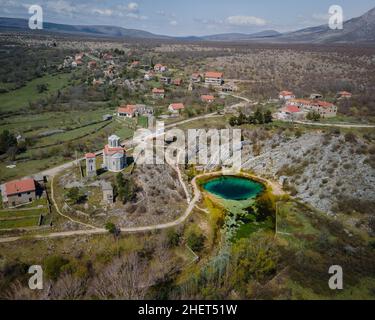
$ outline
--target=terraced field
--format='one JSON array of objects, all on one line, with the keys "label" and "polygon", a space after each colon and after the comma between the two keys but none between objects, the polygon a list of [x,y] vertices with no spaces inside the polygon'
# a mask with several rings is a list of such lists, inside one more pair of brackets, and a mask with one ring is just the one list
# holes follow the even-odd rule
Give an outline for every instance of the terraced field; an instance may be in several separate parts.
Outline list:
[{"label": "terraced field", "polygon": [[[32,80],[23,87],[17,90],[14,90],[7,93],[0,94],[0,112],[11,112],[19,110],[27,106],[29,102],[32,102],[47,96],[52,93],[67,86],[71,75],[69,74],[58,74],[56,75],[47,75],[43,77]],[[41,84],[48,84],[48,90],[42,93],[37,93],[37,86]]]},{"label": "terraced field", "polygon": [[47,209],[43,208],[39,209],[31,208],[32,209],[12,210],[0,210],[0,229],[8,229],[21,228],[34,227],[38,226],[39,218],[40,220],[40,215],[44,215],[47,214]]}]

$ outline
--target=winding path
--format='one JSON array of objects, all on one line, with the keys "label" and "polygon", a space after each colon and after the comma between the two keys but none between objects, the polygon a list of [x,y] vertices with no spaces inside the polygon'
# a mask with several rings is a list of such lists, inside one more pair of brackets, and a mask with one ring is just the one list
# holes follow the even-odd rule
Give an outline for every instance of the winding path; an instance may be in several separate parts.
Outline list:
[{"label": "winding path", "polygon": [[[191,182],[193,189],[194,197],[191,199],[188,189],[183,179],[181,171],[178,165],[175,165],[174,168],[178,174],[178,178],[185,192],[188,205],[183,215],[174,221],[167,223],[141,227],[121,228],[121,232],[126,233],[133,233],[146,232],[171,228],[179,225],[185,222],[192,212],[201,198],[201,192],[196,182],[198,178],[220,176],[223,171],[202,174],[195,177]],[[106,229],[93,226],[74,219],[66,215],[61,212],[54,197],[54,189],[53,185],[54,181],[54,176],[60,172],[74,165],[77,161],[72,161],[70,162],[49,170],[43,171],[43,175],[48,175],[52,177],[51,190],[51,195],[52,201],[59,215],[67,219],[72,222],[79,224],[90,229],[84,230],[68,231],[34,235],[33,239],[42,239],[67,237],[72,236],[105,234],[108,232]],[[214,113],[194,118],[185,120],[172,124],[166,126],[166,128],[170,128],[196,120],[218,116]],[[281,188],[276,184],[270,181],[258,177],[257,179],[269,185],[273,188],[275,194],[282,194]],[[13,237],[0,238],[0,243],[13,242],[22,239],[22,235]],[[247,174],[240,174],[251,179],[255,177]],[[155,133],[145,138],[153,138]],[[96,154],[101,154],[99,150]],[[128,139],[125,143],[130,141]]]},{"label": "winding path", "polygon": [[[121,232],[126,233],[137,233],[154,231],[172,228],[180,225],[185,222],[196,207],[202,196],[199,186],[197,184],[197,179],[208,177],[216,177],[222,175],[222,171],[207,173],[196,176],[191,182],[193,188],[194,198],[189,202],[190,196],[187,190],[187,186],[183,180],[181,172],[178,165],[174,168],[178,171],[179,180],[183,187],[187,195],[188,202],[188,206],[182,216],[172,222],[154,225],[141,227],[121,228]],[[51,233],[43,235],[36,235],[32,237],[35,239],[43,239],[85,235],[95,235],[108,233],[108,231],[102,228],[97,228],[74,220],[60,213],[55,201],[54,204],[60,215],[61,215],[67,218],[71,221],[75,222],[90,228],[89,230],[83,230],[60,232]],[[276,195],[281,195],[285,194],[281,187],[276,183],[272,181],[241,172],[240,176],[248,178],[254,178],[268,185],[272,188],[272,192]],[[0,238],[0,243],[13,242],[22,239],[22,237],[10,237],[6,238]]]},{"label": "winding path", "polygon": [[287,122],[297,124],[312,126],[327,127],[349,128],[375,128],[375,125],[365,124],[359,124],[341,123],[343,124],[337,123],[325,123],[317,122],[297,121],[293,121],[285,120],[282,122]]}]

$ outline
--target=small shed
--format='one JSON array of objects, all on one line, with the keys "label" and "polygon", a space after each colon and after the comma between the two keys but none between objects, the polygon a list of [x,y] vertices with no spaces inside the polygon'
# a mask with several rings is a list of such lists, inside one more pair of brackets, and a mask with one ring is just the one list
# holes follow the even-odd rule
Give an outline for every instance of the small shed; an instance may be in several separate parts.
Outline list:
[{"label": "small shed", "polygon": [[106,204],[113,204],[114,202],[114,195],[113,188],[111,183],[106,181],[102,181],[101,183],[103,195],[103,202]]}]

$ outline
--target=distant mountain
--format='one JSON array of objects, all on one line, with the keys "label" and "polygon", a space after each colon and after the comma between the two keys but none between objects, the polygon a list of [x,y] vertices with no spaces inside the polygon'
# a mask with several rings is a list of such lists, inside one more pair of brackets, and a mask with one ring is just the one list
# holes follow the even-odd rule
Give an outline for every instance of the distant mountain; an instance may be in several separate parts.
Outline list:
[{"label": "distant mountain", "polygon": [[[273,30],[268,30],[252,34],[234,33],[220,34],[198,37],[194,36],[182,37],[174,37],[154,34],[149,32],[133,29],[126,29],[121,27],[109,26],[94,26],[70,25],[51,23],[44,23],[44,30],[50,32],[55,32],[76,35],[85,35],[95,37],[129,38],[142,39],[167,40],[190,41],[242,41],[268,43],[353,43],[375,43],[375,7],[362,16],[346,21],[342,30],[332,30],[326,25],[317,26],[283,34]],[[28,21],[24,19],[4,18],[0,18],[0,30],[11,30],[28,31]]]},{"label": "distant mountain", "polygon": [[375,43],[375,7],[361,16],[344,22],[343,29],[341,30],[332,30],[326,25],[317,26],[317,27],[308,28],[297,31],[284,34],[276,38],[276,42],[317,43]]},{"label": "distant mountain", "polygon": [[278,32],[273,30],[266,30],[260,32],[251,34],[235,33],[219,34],[200,37],[202,40],[211,41],[244,41],[253,40],[259,38],[263,38],[280,36],[282,34]]},{"label": "distant mountain", "polygon": [[[84,35],[107,37],[122,38],[156,39],[172,39],[172,37],[165,36],[161,35],[157,35],[152,33],[140,30],[132,29],[126,29],[121,27],[111,26],[99,26],[72,25],[60,24],[45,22],[43,25],[43,31],[54,32],[69,34]],[[29,31],[28,20],[22,19],[12,18],[8,18],[0,17],[0,30],[12,30]]]}]

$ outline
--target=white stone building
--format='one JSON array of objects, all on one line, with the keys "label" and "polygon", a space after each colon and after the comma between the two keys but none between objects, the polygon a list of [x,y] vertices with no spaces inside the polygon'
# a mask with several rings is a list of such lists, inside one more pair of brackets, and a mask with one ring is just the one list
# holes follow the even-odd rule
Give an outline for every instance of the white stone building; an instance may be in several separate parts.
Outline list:
[{"label": "white stone building", "polygon": [[108,143],[105,147],[103,151],[103,167],[111,172],[121,172],[126,166],[126,154],[125,149],[121,146],[120,141],[120,137],[116,136],[117,135],[113,135],[108,138]]},{"label": "white stone building", "polygon": [[206,72],[205,75],[205,83],[206,85],[221,86],[224,82],[223,76],[224,78],[224,76],[222,72]]}]

